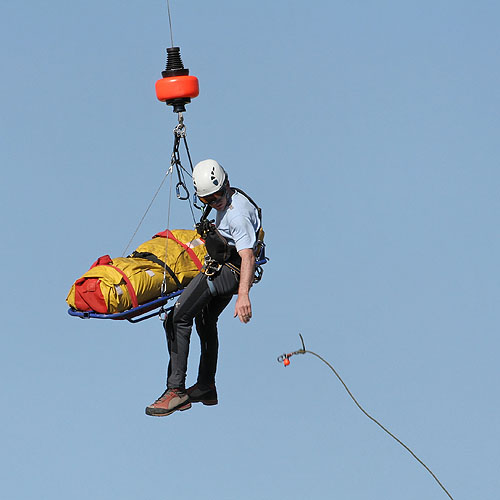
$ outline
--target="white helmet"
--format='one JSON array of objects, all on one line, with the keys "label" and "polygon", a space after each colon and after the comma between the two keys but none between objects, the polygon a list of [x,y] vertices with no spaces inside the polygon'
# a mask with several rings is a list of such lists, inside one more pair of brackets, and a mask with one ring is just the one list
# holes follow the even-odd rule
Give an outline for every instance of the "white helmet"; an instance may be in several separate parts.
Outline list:
[{"label": "white helmet", "polygon": [[194,186],[198,197],[206,197],[222,189],[227,179],[227,174],[219,163],[211,158],[200,162],[194,167],[192,177]]}]

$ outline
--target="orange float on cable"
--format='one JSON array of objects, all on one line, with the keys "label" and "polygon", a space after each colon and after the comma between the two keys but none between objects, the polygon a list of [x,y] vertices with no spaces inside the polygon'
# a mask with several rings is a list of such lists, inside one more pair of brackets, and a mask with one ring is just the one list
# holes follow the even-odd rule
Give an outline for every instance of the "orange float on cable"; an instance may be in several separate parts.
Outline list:
[{"label": "orange float on cable", "polygon": [[189,69],[185,68],[181,59],[179,47],[171,47],[167,49],[167,63],[166,68],[162,73],[163,78],[157,81],[155,86],[157,98],[168,105],[173,106],[173,111],[178,113],[185,111],[185,104],[189,103],[191,99],[199,95],[199,88],[198,79],[194,76],[189,76]]},{"label": "orange float on cable", "polygon": [[157,97],[160,101],[164,102],[175,99],[182,98],[193,98],[199,96],[199,88],[198,79],[193,76],[179,76],[177,77],[163,78],[157,81],[155,85]]}]

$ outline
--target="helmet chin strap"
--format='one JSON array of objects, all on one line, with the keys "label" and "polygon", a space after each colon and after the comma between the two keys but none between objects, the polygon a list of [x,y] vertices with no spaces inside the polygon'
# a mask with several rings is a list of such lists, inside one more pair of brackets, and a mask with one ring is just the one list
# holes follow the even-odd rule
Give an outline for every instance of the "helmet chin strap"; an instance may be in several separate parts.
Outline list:
[{"label": "helmet chin strap", "polygon": [[228,203],[234,193],[230,186],[228,177],[226,175],[226,179],[224,184],[225,190],[225,197],[227,201]]},{"label": "helmet chin strap", "polygon": [[228,184],[225,190],[225,195],[227,203],[229,203],[234,192],[233,192]]}]

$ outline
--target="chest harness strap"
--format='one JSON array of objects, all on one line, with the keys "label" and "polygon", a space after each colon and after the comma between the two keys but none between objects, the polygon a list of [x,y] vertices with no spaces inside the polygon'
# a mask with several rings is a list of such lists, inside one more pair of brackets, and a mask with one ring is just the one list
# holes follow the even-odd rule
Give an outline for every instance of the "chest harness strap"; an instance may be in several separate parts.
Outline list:
[{"label": "chest harness strap", "polygon": [[[241,263],[241,259],[234,245],[230,245],[224,236],[218,230],[215,226],[214,221],[207,220],[212,208],[209,204],[205,209],[200,221],[196,226],[198,232],[205,241],[208,254],[205,258],[204,264],[202,270],[209,278],[214,276],[219,272],[223,265],[227,266],[239,280]],[[264,232],[262,228],[262,210],[248,195],[239,188],[231,187],[231,189],[243,195],[257,210],[259,221],[259,226],[256,232],[256,244],[254,253],[259,256],[264,245]],[[254,283],[260,281],[262,274],[262,269],[257,265]]]}]

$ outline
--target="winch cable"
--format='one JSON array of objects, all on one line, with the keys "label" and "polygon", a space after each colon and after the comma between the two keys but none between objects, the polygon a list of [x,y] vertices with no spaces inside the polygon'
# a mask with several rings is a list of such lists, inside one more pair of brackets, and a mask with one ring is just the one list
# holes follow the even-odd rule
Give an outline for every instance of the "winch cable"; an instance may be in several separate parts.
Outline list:
[{"label": "winch cable", "polygon": [[171,46],[172,47],[174,47],[173,35],[172,26],[171,16],[169,0],[167,0],[167,4],[168,16],[170,32]]},{"label": "winch cable", "polygon": [[446,489],[436,476],[424,462],[419,458],[416,455],[412,450],[365,410],[358,402],[351,392],[348,387],[333,366],[318,354],[310,350],[306,350],[303,338],[301,334],[299,335],[302,345],[302,349],[289,353],[283,354],[277,358],[278,362],[282,362],[286,366],[290,365],[290,357],[297,354],[304,354],[308,353],[313,355],[319,359],[330,368],[335,375],[344,387],[350,397],[361,411],[366,416],[376,424],[391,437],[395,440],[413,456],[431,475],[451,500],[454,500],[450,493]]}]

